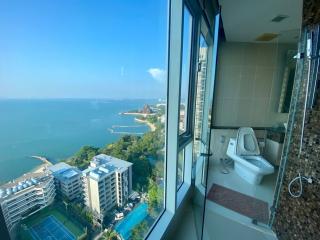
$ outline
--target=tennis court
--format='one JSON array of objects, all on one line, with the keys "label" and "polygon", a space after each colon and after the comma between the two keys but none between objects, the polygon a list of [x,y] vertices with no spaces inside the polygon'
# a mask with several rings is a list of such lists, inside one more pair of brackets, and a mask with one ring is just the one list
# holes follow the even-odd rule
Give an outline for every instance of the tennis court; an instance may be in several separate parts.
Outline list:
[{"label": "tennis court", "polygon": [[34,240],[75,240],[76,238],[71,232],[66,229],[62,223],[57,220],[54,216],[50,215],[44,219],[40,223],[35,225],[30,229],[29,230],[31,235]]}]

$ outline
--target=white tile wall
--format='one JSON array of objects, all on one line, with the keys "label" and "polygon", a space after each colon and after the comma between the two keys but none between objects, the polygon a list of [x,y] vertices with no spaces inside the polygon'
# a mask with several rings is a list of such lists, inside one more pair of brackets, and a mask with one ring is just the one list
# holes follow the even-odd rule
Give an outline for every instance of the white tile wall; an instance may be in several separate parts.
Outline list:
[{"label": "white tile wall", "polygon": [[[212,161],[218,161],[222,158],[228,158],[226,154],[230,138],[236,138],[237,134],[237,129],[214,129],[211,134],[211,140],[210,151],[213,155],[210,159],[210,166],[213,164]],[[265,139],[267,133],[263,130],[257,130],[256,129],[255,134],[258,140]],[[264,149],[260,149],[262,154],[263,150]]]}]

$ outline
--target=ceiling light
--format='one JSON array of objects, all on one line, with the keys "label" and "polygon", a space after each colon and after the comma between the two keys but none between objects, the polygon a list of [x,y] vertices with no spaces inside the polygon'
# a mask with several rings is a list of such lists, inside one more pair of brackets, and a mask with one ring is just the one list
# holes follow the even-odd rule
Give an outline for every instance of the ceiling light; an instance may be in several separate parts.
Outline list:
[{"label": "ceiling light", "polygon": [[258,41],[270,41],[278,36],[278,34],[272,33],[265,33],[259,36],[254,40]]},{"label": "ceiling light", "polygon": [[280,22],[289,17],[288,15],[278,15],[271,20],[273,22]]}]

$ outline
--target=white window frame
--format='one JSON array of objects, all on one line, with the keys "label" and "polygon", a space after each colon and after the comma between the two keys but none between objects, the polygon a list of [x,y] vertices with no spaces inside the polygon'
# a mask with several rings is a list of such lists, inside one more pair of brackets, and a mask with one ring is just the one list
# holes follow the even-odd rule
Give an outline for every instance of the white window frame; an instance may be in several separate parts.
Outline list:
[{"label": "white window frame", "polygon": [[147,236],[146,239],[157,240],[163,236],[171,221],[176,211],[177,195],[176,187],[177,179],[178,144],[180,99],[179,95],[180,91],[182,44],[183,5],[184,0],[169,0],[169,38],[168,61],[168,80],[167,84],[168,88],[167,93],[166,124],[166,139],[165,174],[165,210]]},{"label": "white window frame", "polygon": [[[157,240],[162,238],[166,231],[175,214],[181,205],[191,187],[192,181],[193,145],[193,129],[195,97],[196,71],[197,66],[200,29],[200,23],[202,19],[202,14],[198,1],[188,0],[169,0],[169,19],[168,23],[169,35],[168,60],[168,69],[166,123],[166,133],[165,178],[165,197],[164,210],[152,227],[145,239],[153,239]],[[193,29],[191,44],[190,74],[189,95],[192,100],[188,102],[192,106],[188,109],[190,116],[187,125],[190,128],[188,134],[179,135],[180,101],[181,73],[182,60],[183,24],[184,8],[185,4],[193,17],[192,21]],[[177,192],[177,178],[178,154],[183,148],[185,151],[183,182]]]}]

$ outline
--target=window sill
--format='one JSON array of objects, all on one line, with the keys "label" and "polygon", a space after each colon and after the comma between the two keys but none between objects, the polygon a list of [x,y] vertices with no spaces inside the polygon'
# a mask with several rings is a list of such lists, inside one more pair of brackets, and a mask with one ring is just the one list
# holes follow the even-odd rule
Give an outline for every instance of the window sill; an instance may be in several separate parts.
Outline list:
[{"label": "window sill", "polygon": [[177,201],[176,208],[180,208],[179,207],[183,201],[187,194],[191,186],[185,182],[180,186],[180,187],[177,193]]},{"label": "window sill", "polygon": [[[171,211],[166,210],[162,215],[154,227],[146,238],[148,240],[157,240],[161,239],[163,235],[164,235],[174,216],[174,213],[170,212]],[[184,183],[183,183],[179,189],[177,193],[177,209],[181,205],[191,187],[190,184]]]},{"label": "window sill", "polygon": [[170,223],[173,218],[174,214],[166,210],[162,215],[152,230],[146,238],[148,240],[160,240],[166,231]]}]

